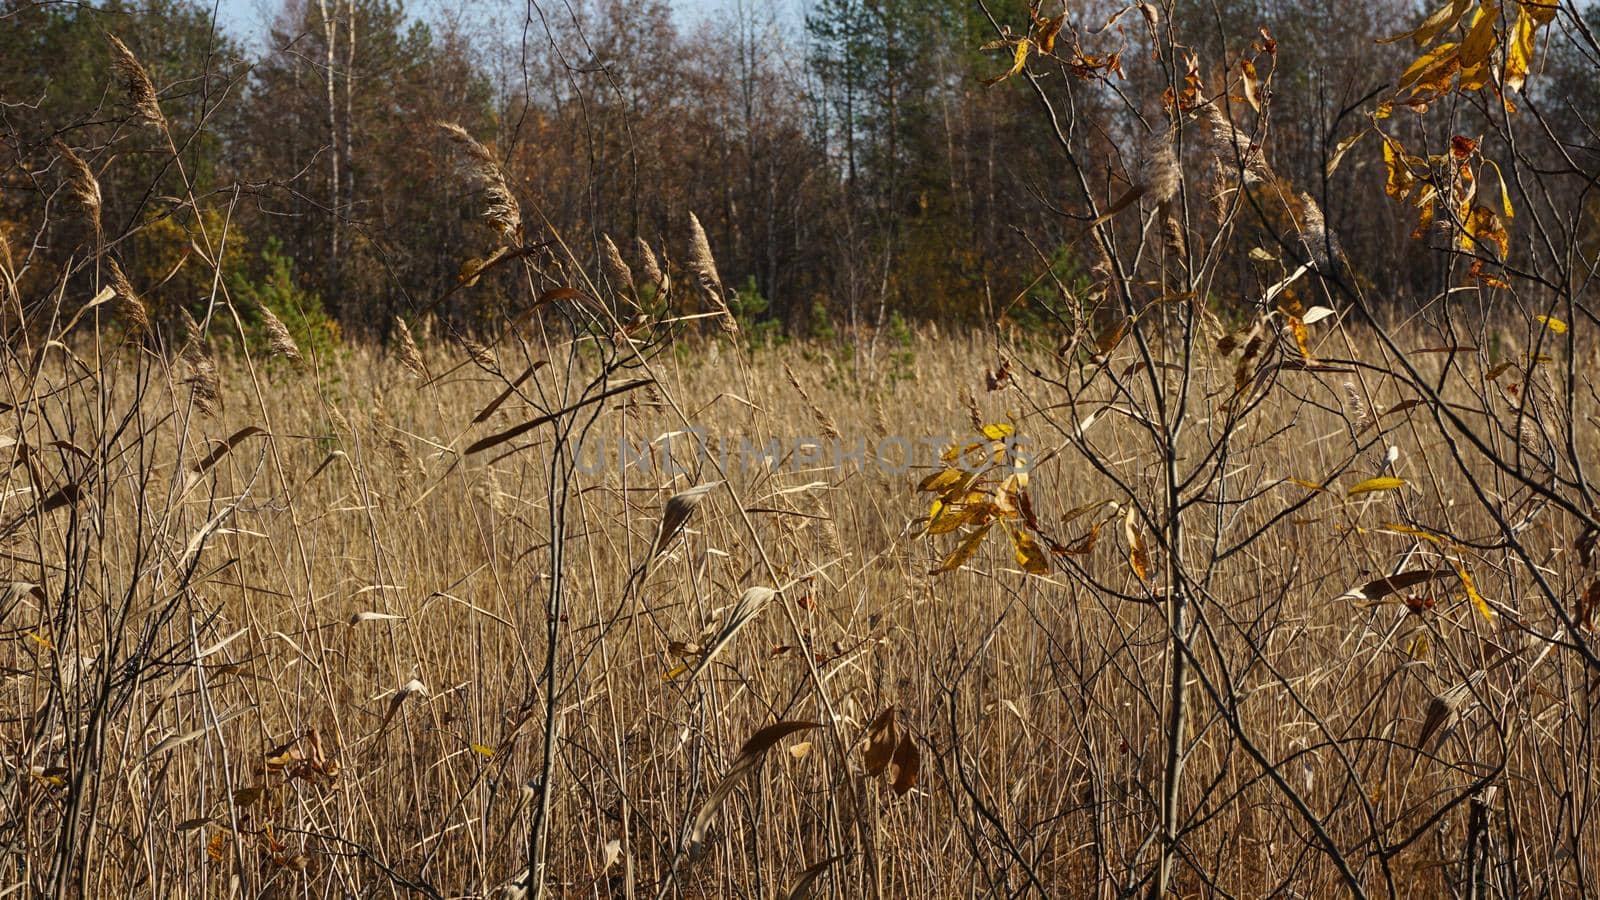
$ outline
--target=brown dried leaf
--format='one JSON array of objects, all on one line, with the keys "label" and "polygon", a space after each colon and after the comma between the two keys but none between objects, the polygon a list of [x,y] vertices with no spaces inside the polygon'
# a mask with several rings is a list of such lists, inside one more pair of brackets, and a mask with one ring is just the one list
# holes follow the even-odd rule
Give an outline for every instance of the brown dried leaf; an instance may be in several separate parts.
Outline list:
[{"label": "brown dried leaf", "polygon": [[914,786],[920,769],[920,754],[910,735],[906,734],[901,737],[893,753],[890,772],[891,787],[897,795],[903,796]]},{"label": "brown dried leaf", "polygon": [[884,709],[868,727],[866,735],[867,744],[864,750],[864,759],[868,774],[876,776],[881,773],[890,762],[895,749],[894,707],[890,706]]},{"label": "brown dried leaf", "polygon": [[1389,595],[1435,579],[1451,577],[1456,574],[1455,570],[1447,568],[1436,569],[1414,570],[1370,581],[1346,593],[1346,597],[1371,601],[1377,601]]}]

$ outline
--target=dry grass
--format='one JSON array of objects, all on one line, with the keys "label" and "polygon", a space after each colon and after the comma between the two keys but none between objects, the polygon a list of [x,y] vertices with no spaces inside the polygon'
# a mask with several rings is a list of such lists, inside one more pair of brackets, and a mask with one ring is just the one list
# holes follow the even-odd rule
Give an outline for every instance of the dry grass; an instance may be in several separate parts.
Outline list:
[{"label": "dry grass", "polygon": [[[7,368],[5,558],[15,581],[5,613],[5,884],[73,884],[91,896],[225,896],[236,878],[247,896],[476,896],[494,893],[522,870],[543,751],[550,431],[464,458],[470,441],[537,415],[525,398],[560,394],[560,367],[544,367],[480,426],[470,420],[506,388],[445,343],[387,358],[362,349],[302,366],[219,358],[220,411],[154,358],[107,342],[96,380],[58,348],[42,350],[36,371]],[[657,442],[682,427],[670,403],[728,446],[814,434],[820,416],[845,440],[971,434],[965,391],[989,422],[1013,416],[1041,460],[1029,486],[1042,531],[1066,545],[1106,522],[1090,554],[1056,556],[1050,576],[1024,576],[998,534],[959,572],[928,575],[960,536],[918,537],[920,469],[898,474],[875,464],[727,473],[652,567],[646,565],[668,496],[724,476],[708,470],[677,477],[612,462],[572,483],[565,536],[567,613],[555,655],[559,684],[548,878],[556,896],[772,896],[810,865],[844,854],[813,886],[821,896],[1115,895],[1148,872],[1162,775],[1167,619],[1162,606],[1087,589],[1082,572],[1138,596],[1116,506],[1061,520],[1089,503],[1130,499],[1078,454],[1060,395],[1029,377],[986,392],[989,339],[925,336],[909,379],[837,360],[829,348],[795,345],[735,363],[726,344],[667,350],[653,365],[658,404],[640,390],[607,401],[595,434]],[[1233,896],[1331,894],[1342,881],[1290,794],[1298,796],[1372,892],[1434,898],[1461,884],[1469,831],[1489,852],[1491,881],[1550,896],[1580,896],[1600,858],[1585,811],[1595,790],[1592,679],[1572,653],[1524,638],[1510,623],[1555,632],[1528,572],[1503,549],[1469,550],[1462,557],[1499,616],[1487,621],[1449,580],[1365,609],[1341,593],[1398,568],[1440,563],[1434,543],[1383,524],[1448,522],[1461,539],[1493,535],[1423,409],[1399,411],[1357,437],[1344,381],[1374,415],[1404,400],[1383,376],[1287,373],[1243,427],[1209,528],[1190,528],[1183,554],[1214,561],[1198,608],[1197,669],[1232,702],[1223,708],[1195,682],[1180,805],[1187,817],[1175,884],[1187,895],[1209,883]],[[745,740],[763,726],[802,719],[834,726],[786,737],[722,805],[700,855],[682,852],[687,828]],[[1106,467],[1145,497],[1161,487],[1140,425],[1109,408],[1085,431]],[[665,680],[680,645],[714,633],[748,587],[770,585],[763,558],[788,585],[694,677]],[[868,772],[859,740],[889,705],[920,754],[921,774],[903,797]],[[1274,521],[1309,491],[1282,478],[1316,481],[1356,458],[1341,487],[1371,475],[1390,444],[1407,489],[1347,499],[1338,486]],[[1583,591],[1569,533],[1539,521],[1524,543],[1563,597]],[[1233,364],[1211,359],[1189,408],[1194,448],[1210,440]],[[1365,339],[1336,331],[1320,352],[1382,361]],[[1063,370],[1048,354],[1009,348],[1014,369]],[[1416,750],[1435,695],[1455,705]],[[66,835],[84,842],[69,872],[53,871]],[[510,344],[495,349],[507,373],[529,362]],[[1505,477],[1479,471],[1478,487],[1511,497]],[[1462,792],[1487,775],[1493,788],[1480,807]],[[90,678],[110,658],[137,679]],[[1406,846],[1380,861],[1372,834]],[[39,500],[59,485],[76,485],[75,500]],[[1225,559],[1218,553],[1264,527],[1264,535]],[[1106,371],[1133,361],[1126,345]]]}]

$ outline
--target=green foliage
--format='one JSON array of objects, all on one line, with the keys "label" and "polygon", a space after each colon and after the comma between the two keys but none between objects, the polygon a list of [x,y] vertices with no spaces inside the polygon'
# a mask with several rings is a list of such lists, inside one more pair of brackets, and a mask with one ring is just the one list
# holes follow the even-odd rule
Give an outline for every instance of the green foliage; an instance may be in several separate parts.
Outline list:
[{"label": "green foliage", "polygon": [[[235,119],[238,103],[196,103],[198,96],[224,97],[243,52],[239,45],[213,28],[210,7],[183,0],[146,0],[137,4],[116,0],[98,5],[0,2],[0,98],[5,99],[5,131],[21,141],[8,147],[47,150],[53,136],[85,151],[103,187],[105,227],[115,233],[130,222],[146,220],[161,198],[184,196],[186,178],[197,194],[215,189],[224,155],[221,132]],[[184,160],[181,173],[159,149],[164,142],[151,130],[120,127],[128,110],[110,64],[109,33],[119,36],[148,71],[160,94],[159,103]],[[0,191],[0,219],[17,204],[29,202],[31,192],[12,191]],[[115,141],[115,157],[88,151]]]},{"label": "green foliage", "polygon": [[887,333],[894,345],[889,352],[889,378],[891,382],[902,380],[910,380],[914,379],[916,355],[913,349],[917,341],[908,320],[897,310],[891,313],[887,326]]},{"label": "green foliage", "polygon": [[749,276],[744,284],[730,300],[729,307],[751,347],[756,348],[771,346],[783,342],[780,322],[769,315],[770,303],[760,291],[753,276]]},{"label": "green foliage", "polygon": [[810,308],[807,324],[807,333],[814,340],[825,344],[837,341],[838,334],[833,322],[825,300],[819,297],[814,299]]},{"label": "green foliage", "polygon": [[275,237],[269,237],[256,262],[257,277],[253,279],[243,272],[235,272],[230,277],[230,290],[241,317],[251,328],[250,350],[254,355],[266,356],[266,339],[260,328],[260,308],[269,309],[285,326],[304,357],[327,359],[340,347],[339,324],[329,316],[319,295],[297,285],[293,260],[284,253],[281,242]]}]

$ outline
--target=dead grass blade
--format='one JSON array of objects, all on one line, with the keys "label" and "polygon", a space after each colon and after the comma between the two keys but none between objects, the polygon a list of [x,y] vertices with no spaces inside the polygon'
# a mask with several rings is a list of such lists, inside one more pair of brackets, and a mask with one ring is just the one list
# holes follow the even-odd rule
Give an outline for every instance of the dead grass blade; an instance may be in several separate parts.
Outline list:
[{"label": "dead grass blade", "polygon": [[381,722],[376,736],[381,738],[404,702],[413,695],[424,696],[428,693],[426,687],[419,679],[411,679],[399,688],[392,697]]},{"label": "dead grass blade", "polygon": [[730,644],[737,633],[758,615],[768,602],[778,593],[774,589],[762,586],[753,586],[744,592],[712,639],[706,646],[700,659],[689,673],[690,684],[707,667],[720,651]]},{"label": "dead grass blade", "polygon": [[823,873],[834,864],[845,858],[845,854],[839,854],[820,861],[806,868],[797,874],[785,887],[783,897],[787,900],[807,900],[810,896],[812,886]]},{"label": "dead grass blade", "polygon": [[252,425],[239,430],[224,440],[205,457],[192,465],[190,473],[194,476],[203,475],[218,463],[242,441],[255,435],[265,434],[264,429]]},{"label": "dead grass blade", "polygon": [[745,743],[727,772],[709,794],[694,819],[687,848],[691,856],[696,855],[703,847],[707,830],[714,819],[721,805],[742,780],[759,768],[767,751],[788,735],[801,731],[819,727],[819,723],[799,721],[783,721],[765,727],[755,732]]},{"label": "dead grass blade", "polygon": [[652,383],[654,379],[636,379],[608,389],[562,409],[536,418],[509,429],[476,441],[465,450],[466,455],[473,455],[514,439],[538,427],[590,405]]},{"label": "dead grass blade", "polygon": [[494,414],[506,400],[510,398],[523,383],[537,371],[548,364],[544,359],[536,362],[514,380],[472,420],[472,424],[481,424]]},{"label": "dead grass blade", "polygon": [[211,730],[222,726],[251,710],[252,706],[241,706],[217,718],[215,722],[207,724],[200,728],[185,732],[175,732],[168,735],[160,741],[144,755],[147,760],[195,740]]}]

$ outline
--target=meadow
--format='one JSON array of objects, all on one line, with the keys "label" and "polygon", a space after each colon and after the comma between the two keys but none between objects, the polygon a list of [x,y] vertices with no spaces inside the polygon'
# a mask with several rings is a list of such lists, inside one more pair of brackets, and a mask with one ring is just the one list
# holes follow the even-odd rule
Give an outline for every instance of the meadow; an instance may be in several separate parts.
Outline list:
[{"label": "meadow", "polygon": [[[550,896],[791,896],[1120,895],[1141,889],[1156,852],[1171,697],[1164,579],[1186,564],[1197,576],[1175,889],[1184,894],[1317,896],[1342,889],[1341,865],[1371,890],[1430,897],[1477,878],[1509,894],[1585,895],[1597,848],[1581,811],[1594,787],[1592,673],[1536,636],[1561,629],[1532,582],[1583,591],[1573,536],[1535,520],[1520,538],[1531,565],[1484,537],[1496,528],[1470,494],[1519,491],[1504,472],[1458,472],[1432,418],[1380,371],[1393,365],[1360,327],[1321,322],[1313,350],[1341,372],[1278,371],[1262,401],[1226,426],[1240,448],[1217,474],[1176,558],[1129,512],[1161,489],[1140,409],[1133,348],[1067,358],[1012,335],[916,333],[858,350],[807,343],[743,352],[721,335],[686,335],[614,383],[650,382],[592,405],[591,448],[603,435],[632,453],[587,457],[561,475],[555,422],[470,454],[466,448],[546,411],[595,369],[534,366],[560,344],[548,334],[470,348],[423,336],[420,350],[349,350],[319,358],[204,356],[192,347],[170,361],[104,331],[95,343],[41,345],[8,371],[6,681],[8,883],[74,885],[94,896],[491,896],[518,888],[535,819],[544,816]],[[885,436],[946,437],[998,447],[978,429],[1005,424],[1024,439],[1028,512],[1009,511],[963,563],[941,566],[978,524],[927,535],[938,459],[876,459]],[[1209,348],[1197,356],[1180,464],[1202,466],[1235,387],[1235,365]],[[864,459],[737,459],[681,452],[690,425],[732,446],[865,441]],[[663,531],[671,497],[708,484],[677,529]],[[740,748],[774,723],[795,723],[752,757]],[[1002,533],[1036,529],[1041,567]],[[740,598],[764,601],[718,646]],[[565,601],[551,621],[552,559],[560,560]],[[1382,472],[1404,485],[1349,492]],[[729,770],[738,776],[697,822]],[[1071,395],[1044,379],[1085,379]]]},{"label": "meadow", "polygon": [[[974,44],[959,74],[891,58],[880,111],[855,107],[864,29],[897,24],[881,10],[825,2],[810,22],[820,104],[785,77],[795,115],[756,140],[757,68],[744,70],[745,128],[693,80],[614,78],[579,17],[489,48],[409,23],[396,6],[351,2],[287,8],[261,61],[224,66],[210,14],[187,3],[117,19],[158,68],[101,25],[122,9],[0,5],[28,101],[4,99],[0,229],[0,897],[1418,897],[1595,897],[1600,864],[1597,429],[1593,133],[1576,90],[1566,110],[1540,108],[1563,87],[1523,89],[1547,53],[1552,85],[1590,83],[1600,41],[1571,4],[1452,3],[1375,53],[1401,62],[1394,84],[1351,87],[1313,130],[1278,130],[1271,111],[1324,88],[1262,24],[1206,63],[1178,28],[1210,30],[1177,4],[1132,4],[1089,27],[1042,7],[954,9],[918,25],[926,47]],[[633,90],[680,98],[712,125],[667,127]],[[695,136],[660,159],[640,150],[642,137]],[[748,50],[751,28],[693,44]],[[963,174],[1007,168],[981,199]]]}]

